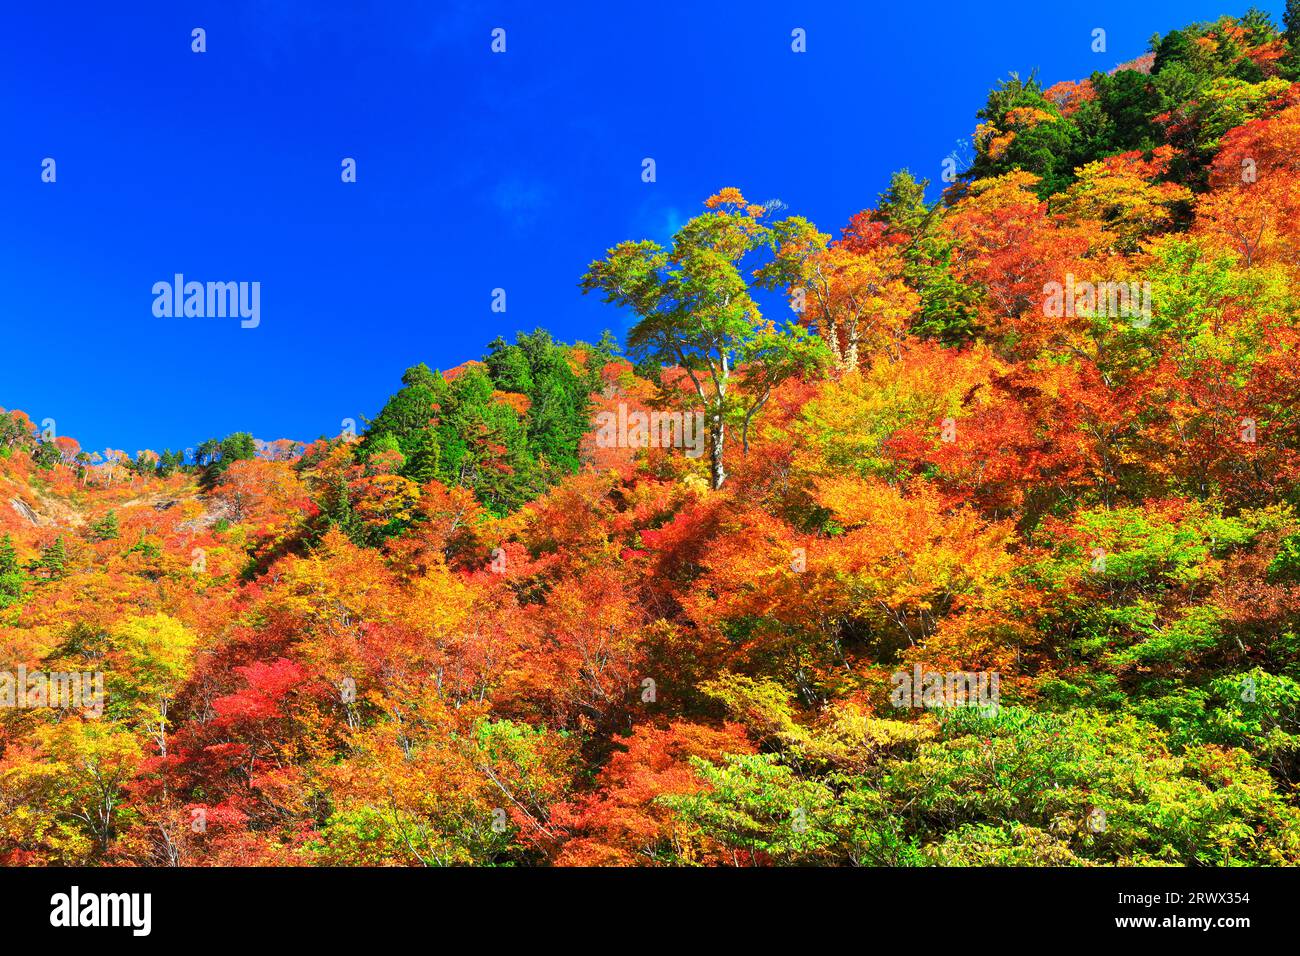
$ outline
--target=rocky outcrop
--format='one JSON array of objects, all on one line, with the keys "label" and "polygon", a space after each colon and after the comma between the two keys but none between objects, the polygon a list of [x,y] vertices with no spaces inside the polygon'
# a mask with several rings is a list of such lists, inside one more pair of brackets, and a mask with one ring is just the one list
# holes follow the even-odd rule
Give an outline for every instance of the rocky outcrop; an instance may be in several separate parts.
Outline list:
[{"label": "rocky outcrop", "polygon": [[11,498],[9,502],[14,511],[24,518],[31,524],[35,526],[40,526],[46,523],[26,502],[19,498]]}]

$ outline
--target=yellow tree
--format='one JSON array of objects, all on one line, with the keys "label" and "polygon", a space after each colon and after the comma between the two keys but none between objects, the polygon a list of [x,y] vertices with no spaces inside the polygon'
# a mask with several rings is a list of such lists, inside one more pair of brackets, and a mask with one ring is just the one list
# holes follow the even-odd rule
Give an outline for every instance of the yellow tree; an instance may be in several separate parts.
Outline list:
[{"label": "yellow tree", "polygon": [[115,838],[125,797],[123,789],[137,771],[143,756],[136,737],[107,720],[68,719],[36,729],[31,748],[17,748],[0,763],[0,807],[5,807],[11,795],[16,796],[14,812],[1,814],[0,835],[29,850],[34,842],[61,863],[79,863],[92,853],[107,854]]},{"label": "yellow tree", "polygon": [[115,628],[114,635],[119,644],[123,667],[122,673],[113,680],[133,703],[135,713],[163,756],[167,756],[167,732],[169,711],[178,691],[191,674],[196,636],[184,624],[164,613],[157,613],[148,617],[130,616]]},{"label": "yellow tree", "polygon": [[1092,220],[1101,223],[1114,240],[1114,247],[1123,254],[1136,252],[1144,238],[1167,229],[1172,223],[1176,205],[1192,200],[1191,190],[1174,183],[1153,181],[1167,170],[1173,148],[1165,146],[1157,149],[1150,160],[1142,160],[1140,152],[1125,153],[1087,164],[1079,170],[1076,182],[1064,193],[1052,200],[1052,210],[1076,222]]},{"label": "yellow tree", "polygon": [[862,359],[887,351],[896,358],[896,343],[905,334],[910,319],[919,306],[919,297],[903,281],[904,260],[895,245],[881,241],[852,249],[840,242],[828,243],[829,237],[801,217],[792,217],[773,226],[774,261],[755,273],[766,287],[784,286],[790,292],[792,308],[801,313],[805,324],[816,329],[841,370],[856,368]]}]

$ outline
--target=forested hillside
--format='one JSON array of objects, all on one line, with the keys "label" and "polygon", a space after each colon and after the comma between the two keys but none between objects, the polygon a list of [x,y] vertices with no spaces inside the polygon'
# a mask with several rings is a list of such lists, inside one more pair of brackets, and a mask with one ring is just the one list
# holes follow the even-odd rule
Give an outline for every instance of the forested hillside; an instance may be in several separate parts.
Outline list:
[{"label": "forested hillside", "polygon": [[537,329],[448,371],[408,368],[374,417],[313,441],[260,441],[243,432],[181,450],[91,453],[22,412],[0,410],[0,862],[12,865],[1293,865],[1300,860],[1300,89],[1300,4],[1280,28],[1257,12],[1155,36],[1149,55],[1110,72],[1051,85],[1013,73],[976,117],[969,167],[933,184],[905,170],[833,233],[723,187],[663,246],[633,235],[574,272],[575,291],[608,301],[611,326],[632,322],[625,342],[561,343]]}]

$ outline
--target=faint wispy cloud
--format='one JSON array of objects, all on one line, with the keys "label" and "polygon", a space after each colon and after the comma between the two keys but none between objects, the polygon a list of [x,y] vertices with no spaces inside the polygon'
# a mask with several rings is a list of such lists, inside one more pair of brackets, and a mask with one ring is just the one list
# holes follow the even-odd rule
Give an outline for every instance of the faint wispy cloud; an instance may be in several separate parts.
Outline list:
[{"label": "faint wispy cloud", "polygon": [[535,225],[552,205],[552,191],[542,180],[511,177],[499,182],[491,191],[490,202],[515,231],[527,231]]},{"label": "faint wispy cloud", "polygon": [[675,206],[662,206],[656,203],[642,205],[635,214],[630,225],[630,234],[638,238],[648,238],[661,245],[667,246],[676,232],[686,223],[686,217],[682,210]]}]

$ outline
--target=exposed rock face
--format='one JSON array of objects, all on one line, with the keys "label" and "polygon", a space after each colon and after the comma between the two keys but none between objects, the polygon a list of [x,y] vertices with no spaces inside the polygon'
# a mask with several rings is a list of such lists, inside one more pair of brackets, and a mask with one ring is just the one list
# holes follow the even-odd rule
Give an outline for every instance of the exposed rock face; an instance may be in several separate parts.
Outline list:
[{"label": "exposed rock face", "polygon": [[9,503],[14,510],[16,512],[34,526],[39,526],[45,523],[35,511],[25,502],[18,498],[11,498]]}]

